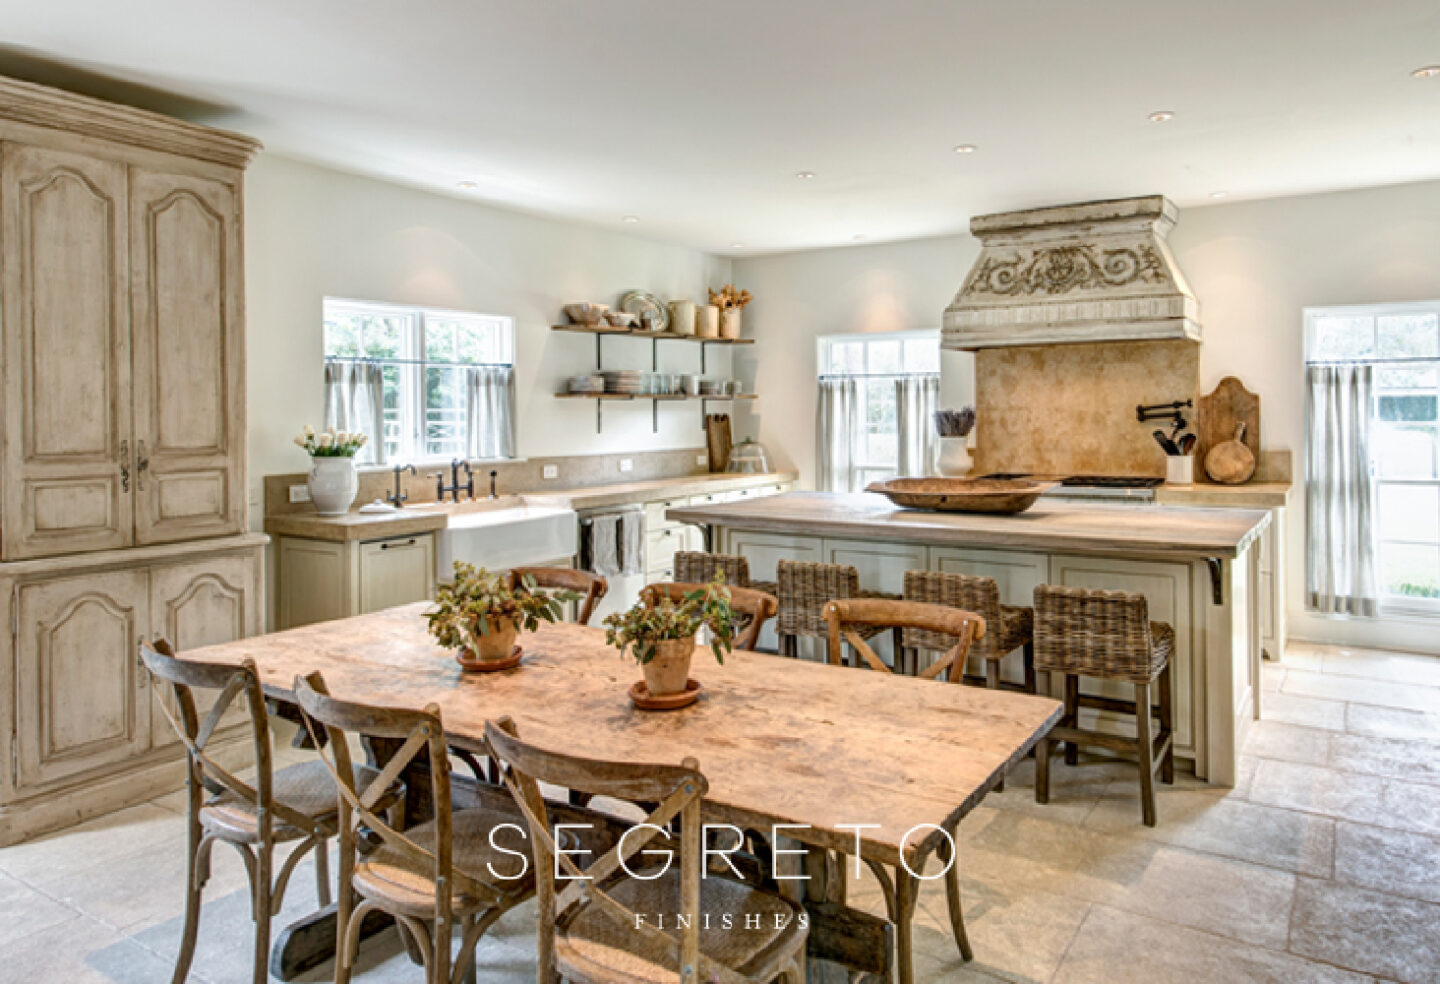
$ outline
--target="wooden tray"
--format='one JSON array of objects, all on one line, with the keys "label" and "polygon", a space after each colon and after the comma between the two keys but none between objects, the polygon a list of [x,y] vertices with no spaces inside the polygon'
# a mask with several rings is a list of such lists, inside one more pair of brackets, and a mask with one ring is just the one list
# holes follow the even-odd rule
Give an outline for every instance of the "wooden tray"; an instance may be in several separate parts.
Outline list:
[{"label": "wooden tray", "polygon": [[522,647],[516,644],[510,655],[500,660],[474,660],[465,658],[462,652],[456,654],[456,660],[465,672],[494,672],[513,668],[521,663],[523,655]]},{"label": "wooden tray", "polygon": [[687,679],[686,690],[681,693],[659,697],[652,697],[649,693],[643,678],[634,683],[628,692],[630,698],[637,708],[648,710],[670,710],[682,708],[693,704],[699,699],[703,686],[691,677]]},{"label": "wooden tray", "polygon": [[869,484],[866,491],[884,495],[898,506],[925,510],[1004,514],[1017,514],[1031,507],[1042,493],[1055,486],[1055,482],[1040,482],[1022,479],[899,478]]}]

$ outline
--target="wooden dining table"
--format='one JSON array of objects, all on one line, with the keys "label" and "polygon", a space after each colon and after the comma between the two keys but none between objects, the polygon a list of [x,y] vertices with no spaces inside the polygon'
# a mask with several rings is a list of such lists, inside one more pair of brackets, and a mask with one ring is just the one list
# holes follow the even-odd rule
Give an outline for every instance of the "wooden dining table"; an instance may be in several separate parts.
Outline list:
[{"label": "wooden dining table", "polygon": [[[897,867],[895,893],[904,903],[893,938],[901,984],[911,981],[909,920],[920,883],[914,877],[964,818],[1060,717],[1061,705],[1050,698],[950,684],[756,653],[734,652],[718,665],[707,647],[698,648],[690,674],[703,685],[699,701],[678,711],[636,709],[626,692],[639,675],[636,665],[605,644],[603,630],[571,624],[546,625],[521,637],[523,660],[513,670],[469,674],[427,634],[423,603],[188,651],[181,656],[220,663],[254,660],[268,698],[289,703],[296,676],[319,670],[333,695],[346,700],[398,707],[438,706],[450,744],[483,755],[485,722],[509,716],[525,741],[568,754],[622,762],[676,764],[692,756],[707,779],[706,820],[779,835],[812,851],[802,868],[812,880],[789,883],[822,917],[837,916],[840,926],[864,923],[843,907],[843,878],[824,880],[840,854]],[[850,960],[850,967],[875,970],[879,958],[872,954]],[[812,862],[829,854],[830,865]]]}]

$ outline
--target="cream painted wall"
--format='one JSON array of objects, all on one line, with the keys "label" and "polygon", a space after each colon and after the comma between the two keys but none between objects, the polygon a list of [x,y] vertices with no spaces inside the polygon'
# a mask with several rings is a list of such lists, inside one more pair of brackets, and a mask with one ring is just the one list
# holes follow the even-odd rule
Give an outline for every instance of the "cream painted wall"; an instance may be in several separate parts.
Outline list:
[{"label": "cream painted wall", "polygon": [[[1440,298],[1440,181],[1329,194],[1218,205],[1182,211],[1170,243],[1200,302],[1204,337],[1201,358],[1202,385],[1209,388],[1225,375],[1236,374],[1261,395],[1263,444],[1295,451],[1297,481],[1288,518],[1289,607],[1293,635],[1440,652],[1433,623],[1401,620],[1323,620],[1303,613],[1304,497],[1302,467],[1304,431],[1301,311],[1307,306]],[[787,254],[736,261],[734,279],[757,296],[748,314],[759,342],[750,371],[761,397],[750,427],[777,458],[800,469],[803,481],[812,479],[814,466],[815,337],[825,333],[935,327],[979,249],[969,235],[889,244]],[[974,390],[969,361],[956,354],[945,361],[945,403],[955,406]]]},{"label": "cream painted wall", "polygon": [[[553,398],[564,377],[594,368],[595,342],[588,336],[550,331],[566,302],[589,299],[613,304],[624,290],[643,287],[663,298],[704,298],[707,285],[718,287],[729,279],[729,259],[593,227],[541,218],[263,155],[247,173],[246,211],[249,461],[253,525],[261,525],[259,489],[263,475],[304,471],[308,464],[290,440],[304,422],[319,423],[323,412],[321,302],[326,295],[508,315],[516,319],[518,444],[521,456],[564,455],[703,446],[699,404],[661,404],[659,433],[652,432],[651,403],[609,404],[604,409],[604,434],[596,435],[594,403]],[[603,342],[606,367],[649,368],[650,342],[611,338]],[[699,346],[665,341],[658,345],[661,370],[698,371]],[[717,375],[729,372],[729,350],[710,347],[708,370]]]}]

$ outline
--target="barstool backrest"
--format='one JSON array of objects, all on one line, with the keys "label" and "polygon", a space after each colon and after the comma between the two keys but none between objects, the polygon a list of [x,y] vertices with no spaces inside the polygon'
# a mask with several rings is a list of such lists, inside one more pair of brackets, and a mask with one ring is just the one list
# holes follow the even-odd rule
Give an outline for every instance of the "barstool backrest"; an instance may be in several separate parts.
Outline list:
[{"label": "barstool backrest", "polygon": [[1034,590],[1035,628],[1035,665],[1038,670],[1148,683],[1152,676],[1152,639],[1147,601],[1144,595],[1126,592],[1047,585],[1039,585]]},{"label": "barstool backrest", "polygon": [[[904,600],[952,607],[980,615],[988,625],[999,627],[1000,622],[1000,600],[998,584],[993,578],[969,574],[919,570],[905,571],[903,593]],[[917,629],[906,629],[903,636],[904,646],[941,652],[954,643],[946,636]],[[1000,637],[999,633],[991,633],[984,639],[978,639],[971,651],[977,655],[985,655]]]}]

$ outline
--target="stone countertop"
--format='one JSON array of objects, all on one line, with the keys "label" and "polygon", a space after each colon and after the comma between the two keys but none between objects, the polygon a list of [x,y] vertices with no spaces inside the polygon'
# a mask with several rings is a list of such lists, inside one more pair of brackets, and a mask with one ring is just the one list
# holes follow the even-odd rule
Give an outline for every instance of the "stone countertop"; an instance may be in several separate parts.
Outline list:
[{"label": "stone countertop", "polygon": [[1181,507],[1153,505],[1078,503],[1040,499],[1031,509],[1017,515],[934,512],[899,508],[879,494],[798,493],[702,506],[675,507],[667,511],[667,517],[682,522],[782,534],[844,537],[848,538],[1108,556],[1176,559],[1233,558],[1245,550],[1271,521],[1269,512],[1261,510]]},{"label": "stone countertop", "polygon": [[1290,482],[1252,482],[1239,485],[1227,485],[1199,483],[1188,485],[1161,485],[1156,490],[1156,503],[1163,505],[1212,506],[1230,508],[1243,508],[1266,509],[1288,506],[1292,486]]},{"label": "stone countertop", "polygon": [[[383,539],[432,532],[446,527],[452,507],[432,502],[408,506],[393,513],[363,514],[353,510],[341,516],[327,517],[311,512],[275,514],[265,517],[264,530],[272,535],[340,542]],[[791,482],[797,479],[796,472],[773,472],[761,474],[714,473],[572,489],[542,489],[519,493],[520,497],[566,505],[575,509],[592,509],[641,503],[676,496],[689,496]]]}]

